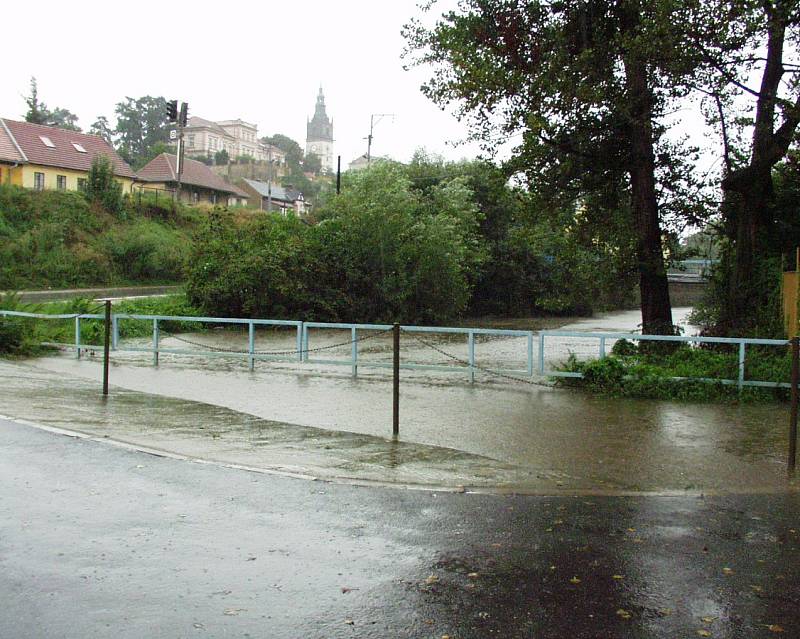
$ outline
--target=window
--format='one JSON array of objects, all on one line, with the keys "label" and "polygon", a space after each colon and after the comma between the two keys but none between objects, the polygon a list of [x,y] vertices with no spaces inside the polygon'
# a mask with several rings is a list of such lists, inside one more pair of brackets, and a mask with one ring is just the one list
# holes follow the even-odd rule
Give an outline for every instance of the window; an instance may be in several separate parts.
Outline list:
[{"label": "window", "polygon": [[34,172],[34,189],[40,191],[44,190],[44,173],[38,172]]},{"label": "window", "polygon": [[62,190],[66,190],[67,186],[66,182],[67,180],[66,176],[64,175],[57,175],[57,189]]},{"label": "window", "polygon": [[50,148],[55,148],[55,144],[51,141],[49,137],[43,136],[39,136],[42,143],[46,146]]},{"label": "window", "polygon": [[194,148],[195,142],[195,138],[194,134],[190,134],[189,136],[188,134],[188,145],[190,148]]},{"label": "window", "polygon": [[87,186],[87,179],[85,178],[78,178],[77,183],[78,190],[81,192],[86,192]]},{"label": "window", "polygon": [[77,151],[81,153],[87,153],[86,149],[81,145],[77,143],[73,142],[72,145],[75,149]]}]

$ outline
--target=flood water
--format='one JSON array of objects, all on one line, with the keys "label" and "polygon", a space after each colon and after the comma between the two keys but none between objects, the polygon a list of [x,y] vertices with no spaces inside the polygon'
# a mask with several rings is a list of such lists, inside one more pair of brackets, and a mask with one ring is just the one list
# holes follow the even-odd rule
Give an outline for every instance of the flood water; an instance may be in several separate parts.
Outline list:
[{"label": "flood water", "polygon": [[[75,359],[68,354],[3,366],[2,414],[65,425],[72,421],[77,429],[193,455],[261,467],[275,467],[325,476],[450,485],[496,485],[524,490],[673,491],[760,491],[785,487],[788,409],[784,404],[719,405],[602,398],[577,391],[550,388],[544,379],[534,384],[519,383],[479,372],[471,385],[465,372],[401,371],[400,444],[391,442],[391,377],[387,368],[368,368],[366,364],[391,362],[390,336],[382,335],[360,343],[358,378],[352,378],[350,365],[259,361],[251,372],[244,356],[162,355],[157,368],[148,353],[114,353],[111,372],[112,396],[99,418],[93,403],[102,368],[99,358]],[[526,338],[476,337],[477,362],[479,366],[525,368]],[[180,339],[226,348],[246,348],[246,333],[215,331],[201,334],[162,336],[162,348],[196,348]],[[455,364],[445,356],[404,334],[401,356],[404,362]],[[639,313],[619,313],[564,328],[570,330],[633,330]],[[258,333],[256,350],[293,349],[294,332],[270,330]],[[466,338],[422,336],[442,350],[466,360]],[[312,331],[309,346],[313,348],[348,340],[349,331]],[[597,340],[570,341],[569,349],[583,356],[597,353]],[[350,346],[341,346],[311,356],[349,361]],[[544,354],[549,366],[564,358],[568,350],[554,342]],[[149,340],[132,340],[120,344],[147,345]],[[124,407],[110,416],[115,401]],[[87,408],[69,416],[77,404]]]}]

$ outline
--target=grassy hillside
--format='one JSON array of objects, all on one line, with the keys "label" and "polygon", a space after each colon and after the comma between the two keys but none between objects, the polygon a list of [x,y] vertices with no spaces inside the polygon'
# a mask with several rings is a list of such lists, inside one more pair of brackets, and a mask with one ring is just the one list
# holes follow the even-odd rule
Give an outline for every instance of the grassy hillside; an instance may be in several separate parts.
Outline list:
[{"label": "grassy hillside", "polygon": [[160,202],[145,201],[138,207],[127,201],[119,214],[111,215],[96,204],[91,204],[81,193],[60,191],[33,191],[11,186],[0,186],[0,290],[16,290],[31,288],[88,286],[105,284],[168,283],[181,281],[193,233],[207,212],[200,208],[180,206],[173,210],[171,203],[162,198]]}]

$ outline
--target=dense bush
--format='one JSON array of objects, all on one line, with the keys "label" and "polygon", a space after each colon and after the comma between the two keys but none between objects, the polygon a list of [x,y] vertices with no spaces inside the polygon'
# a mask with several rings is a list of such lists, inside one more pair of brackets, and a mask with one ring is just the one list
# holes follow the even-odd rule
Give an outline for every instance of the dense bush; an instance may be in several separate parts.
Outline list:
[{"label": "dense bush", "polygon": [[459,205],[457,215],[439,206],[433,211],[413,193],[397,168],[387,164],[353,178],[345,194],[330,204],[322,222],[316,226],[307,225],[293,216],[265,215],[238,223],[231,214],[214,214],[196,241],[190,264],[187,291],[190,301],[212,314],[359,321],[439,322],[458,315],[465,307],[470,295],[468,269],[480,256],[475,229],[477,213],[466,198],[468,191],[450,184],[447,197]]}]

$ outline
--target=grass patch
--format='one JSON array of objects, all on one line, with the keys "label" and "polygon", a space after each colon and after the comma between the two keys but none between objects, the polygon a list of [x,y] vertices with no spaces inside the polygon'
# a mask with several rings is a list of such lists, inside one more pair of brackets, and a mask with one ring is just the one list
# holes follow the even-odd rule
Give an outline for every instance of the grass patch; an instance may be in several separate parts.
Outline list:
[{"label": "grass patch", "polygon": [[[602,359],[579,361],[573,354],[559,370],[583,373],[583,378],[557,378],[558,385],[575,387],[610,396],[700,402],[707,401],[768,401],[788,399],[788,389],[745,387],[740,392],[738,386],[710,380],[729,380],[738,378],[738,349],[708,348],[683,345],[668,353],[642,352],[635,344],[621,339],[615,345],[610,356]],[[745,366],[745,380],[752,380],[789,383],[790,379],[791,359],[786,348],[749,346]]]}]

